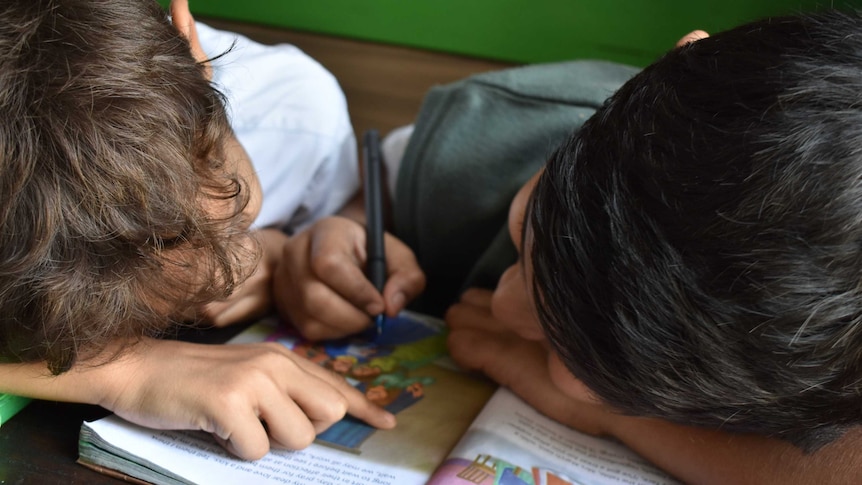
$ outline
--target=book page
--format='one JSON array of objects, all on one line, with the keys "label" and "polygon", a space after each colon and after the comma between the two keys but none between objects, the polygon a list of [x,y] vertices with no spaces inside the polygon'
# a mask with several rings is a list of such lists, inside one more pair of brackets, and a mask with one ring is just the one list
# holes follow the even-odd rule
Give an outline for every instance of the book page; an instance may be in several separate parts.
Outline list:
[{"label": "book page", "polygon": [[165,431],[148,429],[127,422],[115,416],[85,424],[87,431],[98,436],[87,439],[103,449],[111,447],[119,448],[141,466],[139,470],[120,469],[125,473],[156,483],[176,483],[240,485],[254,484],[325,485],[362,484],[397,485],[424,484],[429,476],[426,471],[408,469],[362,460],[359,456],[317,444],[300,451],[273,450],[263,458],[254,462],[241,460],[228,453],[209,436],[200,432]]},{"label": "book page", "polygon": [[506,484],[517,485],[635,484],[666,485],[677,484],[675,480],[618,442],[586,435],[552,420],[535,410],[507,389],[501,387],[494,395],[439,469],[428,483],[432,485]]}]

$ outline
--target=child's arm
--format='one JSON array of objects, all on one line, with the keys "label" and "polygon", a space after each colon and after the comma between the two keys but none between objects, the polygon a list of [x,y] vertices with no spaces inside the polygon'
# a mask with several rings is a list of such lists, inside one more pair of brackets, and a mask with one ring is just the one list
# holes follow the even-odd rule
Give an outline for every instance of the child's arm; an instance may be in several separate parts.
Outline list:
[{"label": "child's arm", "polygon": [[261,317],[272,311],[273,305],[273,276],[281,262],[289,237],[278,229],[262,229],[254,232],[261,249],[261,255],[253,274],[240,285],[234,291],[227,299],[208,303],[201,308],[201,317],[208,323],[221,327],[241,322],[251,321]]},{"label": "child's arm", "polygon": [[549,351],[542,343],[524,340],[506,329],[506,325],[494,319],[488,306],[476,305],[477,298],[468,303],[459,303],[449,310],[445,319],[450,327],[449,346],[453,359],[466,368],[480,370],[499,383],[508,387],[537,409],[555,419],[587,433],[615,437],[663,469],[687,483],[716,484],[857,483],[862,469],[862,431],[853,430],[839,440],[812,454],[805,455],[797,448],[785,442],[754,435],[742,435],[678,425],[659,420],[620,415],[600,403],[574,400],[555,385],[548,366]]},{"label": "child's arm", "polygon": [[395,425],[395,417],[370,402],[359,392],[333,373],[296,355],[278,343],[242,345],[203,345],[176,341],[147,339],[126,349],[115,359],[113,348],[103,353],[104,357],[80,363],[64,374],[52,377],[43,363],[0,364],[0,391],[37,398],[98,404],[133,422],[156,429],[189,429],[206,431],[230,451],[244,459],[260,459],[273,446],[297,449],[308,446],[317,434],[348,413],[377,427],[390,428]]},{"label": "child's arm", "polygon": [[811,454],[803,454],[801,450],[786,442],[755,435],[742,435],[707,429],[682,426],[654,419],[616,416],[610,423],[609,432],[648,459],[688,483],[781,484],[794,483],[843,484],[859,482],[862,468],[862,434],[859,429],[853,429],[836,441]]}]

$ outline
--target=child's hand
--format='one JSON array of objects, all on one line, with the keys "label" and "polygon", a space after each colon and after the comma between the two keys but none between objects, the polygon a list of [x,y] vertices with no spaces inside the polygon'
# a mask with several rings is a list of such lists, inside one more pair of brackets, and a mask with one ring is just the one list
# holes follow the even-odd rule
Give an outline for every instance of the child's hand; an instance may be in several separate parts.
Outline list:
[{"label": "child's hand", "polygon": [[608,422],[619,417],[604,405],[594,399],[574,397],[559,388],[550,371],[551,354],[543,342],[525,339],[509,328],[506,323],[496,318],[491,311],[492,291],[470,288],[462,297],[461,301],[449,308],[445,317],[449,328],[448,345],[452,358],[461,366],[467,369],[480,371],[498,383],[509,388],[532,406],[553,419],[592,435],[602,435],[609,433]]},{"label": "child's hand", "polygon": [[135,346],[116,361],[88,370],[102,375],[92,376],[109,383],[108,392],[99,403],[127,420],[155,429],[190,429],[208,431],[228,450],[243,459],[258,459],[268,452],[271,446],[300,450],[312,443],[315,436],[348,413],[379,428],[392,428],[395,424],[395,417],[372,403],[339,376],[298,356],[280,344],[268,343],[245,345],[205,345],[163,340],[149,340]]},{"label": "child's hand", "polygon": [[274,300],[280,314],[293,323],[309,339],[337,338],[362,331],[371,323],[371,316],[383,313],[393,317],[424,289],[425,277],[412,252],[404,243],[389,234],[385,238],[388,277],[382,296],[364,274],[366,256],[364,227],[355,221],[342,217],[334,216],[320,221],[305,231],[292,237],[285,247],[283,257],[274,275]]},{"label": "child's hand", "polygon": [[261,247],[261,255],[251,276],[238,286],[231,296],[227,299],[209,303],[203,306],[200,311],[200,316],[208,323],[221,327],[236,323],[248,321],[264,316],[272,310],[272,298],[273,275],[279,264],[284,251],[284,247],[290,238],[278,229],[263,229],[255,232]]}]

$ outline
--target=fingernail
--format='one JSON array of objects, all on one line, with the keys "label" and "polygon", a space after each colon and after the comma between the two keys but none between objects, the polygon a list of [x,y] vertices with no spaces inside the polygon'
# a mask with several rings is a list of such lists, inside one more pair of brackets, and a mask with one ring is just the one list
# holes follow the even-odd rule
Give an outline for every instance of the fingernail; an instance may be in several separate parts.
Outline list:
[{"label": "fingernail", "polygon": [[397,420],[394,414],[392,414],[388,412],[387,411],[384,417],[384,418],[389,426],[393,427],[397,424]]}]

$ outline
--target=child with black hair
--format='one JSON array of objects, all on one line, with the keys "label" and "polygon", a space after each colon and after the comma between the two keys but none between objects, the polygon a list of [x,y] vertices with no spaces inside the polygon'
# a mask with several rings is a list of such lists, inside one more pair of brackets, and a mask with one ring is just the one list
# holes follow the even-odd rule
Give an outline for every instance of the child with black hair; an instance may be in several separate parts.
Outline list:
[{"label": "child with black hair", "polygon": [[[575,134],[552,155],[543,172],[513,202],[512,231],[522,259],[503,276],[495,293],[468,292],[450,314],[452,353],[461,363],[487,371],[551,416],[590,432],[615,436],[685,481],[700,483],[852,483],[862,475],[860,445],[862,358],[862,246],[862,160],[858,146],[862,138],[862,45],[858,41],[862,21],[857,14],[832,13],[773,19],[737,28],[675,49],[629,81]],[[490,310],[489,316],[508,322],[517,308],[520,341],[491,329],[472,312]],[[507,362],[518,361],[517,373]]]},{"label": "child with black hair", "polygon": [[[428,271],[430,292],[439,296],[429,311],[442,311],[455,289],[438,287],[435,272],[454,274],[468,286],[482,282],[477,261],[501,264],[494,225],[453,225],[454,241],[443,231],[424,231],[424,223],[439,230],[446,220],[469,219],[471,198],[485,199],[475,192],[427,201],[411,199],[441,188],[433,178],[443,171],[449,179],[470,177],[480,167],[497,175],[512,167],[523,185],[511,199],[507,235],[519,253],[492,290],[469,288],[446,313],[452,356],[467,368],[481,370],[553,418],[592,434],[613,436],[684,481],[694,483],[858,483],[862,474],[862,245],[862,15],[829,11],[757,21],[710,37],[700,32],[627,81],[579,130],[562,141],[545,165],[525,162],[540,173],[530,178],[515,161],[483,156],[483,151],[445,143],[451,135],[516,152],[522,145],[490,117],[485,127],[469,116],[459,124],[458,110],[437,102],[474,101],[472,90],[484,85],[486,97],[517,98],[510,112],[492,102],[498,116],[525,125],[535,143],[534,123],[544,122],[522,98],[573,106],[587,70],[611,73],[612,68],[574,63],[497,73],[439,90],[429,96],[403,159],[395,203],[396,232],[415,249],[420,262]],[[458,230],[476,230],[493,249],[456,268],[458,244],[471,245]],[[578,127],[578,113],[549,123]],[[622,81],[627,73],[618,70],[609,77]],[[466,112],[486,105],[464,102]],[[456,170],[468,158],[466,173]]]}]

